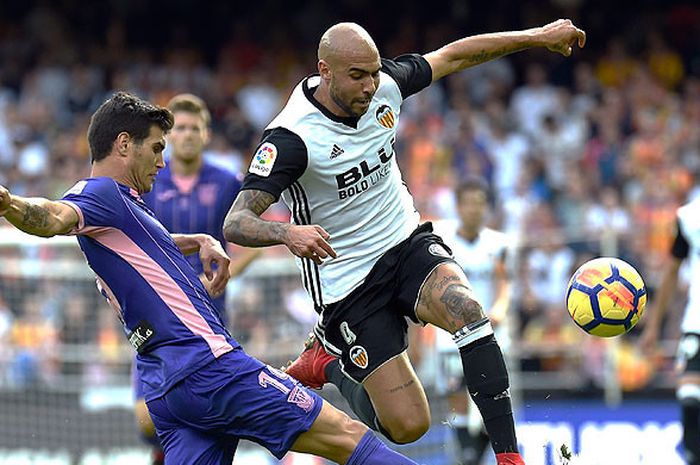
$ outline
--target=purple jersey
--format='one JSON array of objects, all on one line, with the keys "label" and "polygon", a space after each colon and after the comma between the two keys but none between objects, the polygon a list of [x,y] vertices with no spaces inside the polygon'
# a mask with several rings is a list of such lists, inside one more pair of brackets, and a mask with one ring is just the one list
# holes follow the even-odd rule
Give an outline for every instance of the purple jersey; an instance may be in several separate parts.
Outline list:
[{"label": "purple jersey", "polygon": [[[169,232],[189,234],[204,233],[214,236],[226,249],[226,242],[223,236],[223,225],[225,217],[240,189],[241,183],[237,176],[231,172],[206,161],[204,161],[200,172],[195,182],[185,190],[176,183],[169,164],[157,174],[152,191],[142,198]],[[198,255],[194,254],[186,258],[199,275],[204,271]],[[213,300],[221,315],[225,318],[224,306],[225,296],[223,295]]]},{"label": "purple jersey", "polygon": [[170,234],[152,213],[134,190],[107,177],[82,179],[64,195],[63,201],[75,209],[79,217],[79,226],[69,234],[79,235],[78,241],[88,263],[97,276],[98,287],[116,312],[123,325],[129,341],[137,351],[137,370],[143,385],[144,397],[147,401],[161,396],[179,381],[208,363],[239,346],[226,330],[197,274],[180,251]]}]

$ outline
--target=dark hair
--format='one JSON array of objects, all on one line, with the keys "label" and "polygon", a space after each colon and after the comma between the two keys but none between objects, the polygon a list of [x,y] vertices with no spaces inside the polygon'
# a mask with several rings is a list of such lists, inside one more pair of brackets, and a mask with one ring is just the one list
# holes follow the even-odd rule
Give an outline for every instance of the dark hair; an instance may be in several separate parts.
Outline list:
[{"label": "dark hair", "polygon": [[489,201],[490,199],[490,189],[488,183],[484,178],[476,176],[470,175],[461,181],[455,190],[455,197],[458,203],[464,193],[472,191],[479,191],[483,192],[486,196]]},{"label": "dark hair", "polygon": [[186,94],[179,94],[172,98],[167,105],[168,109],[173,113],[180,112],[185,112],[199,115],[203,120],[206,126],[209,127],[211,120],[211,115],[204,101],[200,98],[192,94],[184,93]]},{"label": "dark hair", "polygon": [[151,126],[156,125],[167,133],[173,126],[173,115],[168,109],[153,104],[129,93],[120,91],[116,93],[109,99],[102,104],[92,116],[87,134],[91,154],[92,162],[96,162],[105,158],[110,154],[116,137],[122,132],[126,132],[138,143],[143,142],[149,135]]}]

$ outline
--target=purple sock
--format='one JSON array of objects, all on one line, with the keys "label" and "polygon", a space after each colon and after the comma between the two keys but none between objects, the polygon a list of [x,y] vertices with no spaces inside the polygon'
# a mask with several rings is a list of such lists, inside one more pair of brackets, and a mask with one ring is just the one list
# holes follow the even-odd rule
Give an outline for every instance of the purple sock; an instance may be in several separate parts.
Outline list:
[{"label": "purple sock", "polygon": [[416,462],[390,449],[371,432],[373,431],[367,431],[355,449],[345,465],[418,465]]}]

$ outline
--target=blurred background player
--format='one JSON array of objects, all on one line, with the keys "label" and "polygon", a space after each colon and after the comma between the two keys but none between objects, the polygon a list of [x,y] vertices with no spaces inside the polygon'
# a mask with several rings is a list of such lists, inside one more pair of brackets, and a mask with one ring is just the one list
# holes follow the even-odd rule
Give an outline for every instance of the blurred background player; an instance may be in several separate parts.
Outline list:
[{"label": "blurred background player", "polygon": [[681,407],[681,418],[683,429],[683,444],[688,465],[700,465],[700,286],[697,282],[700,278],[700,196],[694,200],[679,208],[677,212],[677,233],[670,252],[671,258],[664,273],[660,286],[656,293],[640,343],[647,352],[652,352],[656,347],[663,321],[669,307],[676,301],[679,271],[685,259],[689,259],[689,282],[688,297],[681,325],[681,337],[678,347],[678,370],[681,374],[677,381],[676,397]]},{"label": "blurred background player", "polygon": [[[210,137],[211,116],[205,102],[195,95],[184,93],[172,98],[166,106],[174,115],[174,125],[167,138],[170,155],[165,168],[158,173],[152,191],[142,198],[170,233],[204,233],[216,238],[225,250],[227,245],[222,232],[224,218],[240,188],[241,184],[236,174],[207,160],[203,154]],[[140,385],[135,379],[135,413],[142,436],[149,443],[154,445],[153,457],[156,464],[162,462],[162,451],[151,419],[147,411]],[[244,251],[228,248],[232,258],[229,268],[231,277],[237,276],[260,254],[259,250],[248,249]],[[226,290],[212,299],[224,325],[228,321],[226,309]],[[202,264],[197,254],[185,257],[205,283]]]},{"label": "blurred background player", "polygon": [[[507,315],[510,303],[511,293],[507,267],[508,236],[486,226],[489,204],[489,188],[485,180],[475,177],[469,177],[454,190],[458,217],[457,222],[444,222],[435,228],[451,247],[455,261],[460,265],[466,274],[474,294],[481,303],[493,326],[497,338],[505,355],[509,350],[511,338]],[[483,427],[483,422],[476,406],[470,399],[464,379],[459,354],[449,333],[439,330],[435,333],[436,361],[435,386],[439,393],[447,395],[449,406],[447,421],[455,437],[456,452],[455,463],[461,465],[478,465],[488,447],[488,437]]]}]

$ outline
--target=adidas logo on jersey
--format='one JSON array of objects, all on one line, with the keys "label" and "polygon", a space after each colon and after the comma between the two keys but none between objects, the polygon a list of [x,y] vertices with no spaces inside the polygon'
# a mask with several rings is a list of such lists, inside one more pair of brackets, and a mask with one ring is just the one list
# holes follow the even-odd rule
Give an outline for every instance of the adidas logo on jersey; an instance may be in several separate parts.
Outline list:
[{"label": "adidas logo on jersey", "polygon": [[330,159],[334,159],[344,153],[344,150],[336,144],[334,144],[331,151],[330,158]]}]

